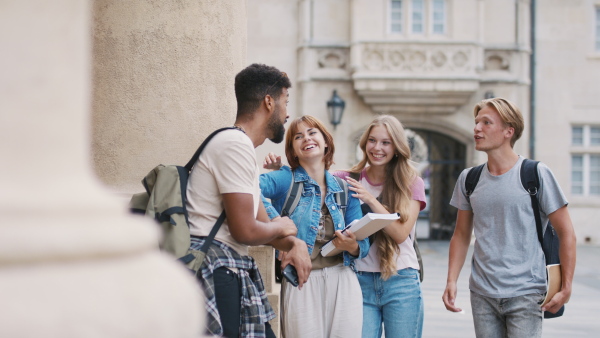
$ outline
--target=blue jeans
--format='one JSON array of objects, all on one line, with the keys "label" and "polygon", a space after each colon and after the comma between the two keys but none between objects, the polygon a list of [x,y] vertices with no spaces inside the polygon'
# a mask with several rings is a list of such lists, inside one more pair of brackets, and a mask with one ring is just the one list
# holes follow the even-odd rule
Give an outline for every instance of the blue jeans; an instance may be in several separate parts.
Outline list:
[{"label": "blue jeans", "polygon": [[421,337],[422,333],[424,314],[424,307],[418,272],[418,270],[408,268],[399,271],[387,280],[381,279],[381,273],[365,272],[360,271],[357,273],[363,296],[363,323],[362,338],[372,337],[380,338],[382,334],[382,322],[384,327],[386,337],[412,337]]},{"label": "blue jeans", "polygon": [[542,327],[543,313],[540,306],[545,296],[541,294],[531,294],[509,298],[492,298],[483,296],[471,291],[471,303],[473,315],[475,331],[478,338],[486,338],[499,337],[497,338],[513,337],[517,338],[522,337],[541,337],[542,333]]}]

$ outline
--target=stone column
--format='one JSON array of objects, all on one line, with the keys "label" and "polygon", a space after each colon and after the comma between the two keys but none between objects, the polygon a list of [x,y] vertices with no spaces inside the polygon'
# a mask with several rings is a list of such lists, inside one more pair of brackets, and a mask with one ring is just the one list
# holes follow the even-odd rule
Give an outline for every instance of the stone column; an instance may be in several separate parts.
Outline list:
[{"label": "stone column", "polygon": [[196,337],[202,332],[205,317],[199,288],[186,270],[156,250],[158,234],[152,222],[128,216],[124,205],[108,192],[95,180],[91,167],[90,144],[91,44],[91,3],[83,0],[3,0],[0,5],[0,75],[0,126],[2,163],[0,175],[0,337]]},{"label": "stone column", "polygon": [[93,115],[93,158],[95,169],[100,179],[115,191],[129,194],[142,191],[141,179],[158,163],[185,165],[207,134],[220,127],[233,125],[236,113],[234,86],[234,76],[246,66],[246,12],[244,0],[162,0],[158,1],[140,0],[96,0],[94,4],[93,49],[93,63],[94,83],[92,103]]}]

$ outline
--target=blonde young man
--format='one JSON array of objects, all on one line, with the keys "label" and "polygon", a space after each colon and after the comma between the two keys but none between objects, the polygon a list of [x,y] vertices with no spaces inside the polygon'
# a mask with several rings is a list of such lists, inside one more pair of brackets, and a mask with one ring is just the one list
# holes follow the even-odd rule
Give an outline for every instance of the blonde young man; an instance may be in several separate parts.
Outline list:
[{"label": "blonde young man", "polygon": [[549,168],[542,163],[537,167],[541,185],[538,194],[543,229],[550,220],[560,239],[560,259],[562,266],[562,288],[543,309],[541,305],[546,291],[546,275],[543,253],[538,240],[535,220],[529,194],[522,186],[520,179],[520,168],[524,158],[515,153],[513,146],[520,137],[524,128],[523,118],[519,108],[501,97],[479,102],[474,109],[475,122],[474,137],[477,150],[486,152],[488,159],[475,190],[468,198],[465,191],[465,180],[470,168],[463,171],[456,184],[450,204],[458,208],[458,212],[455,231],[450,243],[447,285],[442,298],[447,309],[453,312],[463,311],[455,305],[457,293],[456,283],[465,260],[473,231],[475,238],[472,267],[469,285],[476,337],[541,337],[542,329],[543,311],[556,312],[570,297],[576,257],[576,239],[567,207],[568,202]]}]

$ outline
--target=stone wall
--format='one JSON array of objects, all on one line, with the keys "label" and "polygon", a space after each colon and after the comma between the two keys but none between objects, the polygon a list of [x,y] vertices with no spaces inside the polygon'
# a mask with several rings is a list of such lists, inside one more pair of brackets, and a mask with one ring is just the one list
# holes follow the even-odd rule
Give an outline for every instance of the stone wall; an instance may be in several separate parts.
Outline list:
[{"label": "stone wall", "polygon": [[92,147],[94,167],[99,178],[116,191],[127,193],[140,191],[140,179],[157,164],[185,164],[208,134],[216,128],[234,124],[236,109],[234,86],[234,76],[246,66],[246,23],[245,0],[227,1],[214,0],[200,1],[142,1],[96,0],[93,7],[93,48]]},{"label": "stone wall", "polygon": [[123,203],[99,184],[92,171],[90,148],[90,95],[92,87],[91,2],[82,0],[30,1],[9,0],[2,2],[0,13],[0,42],[4,49],[0,56],[0,131],[3,141],[0,145],[3,161],[0,178],[0,331],[0,337],[198,337],[203,331],[205,317],[201,292],[193,278],[183,267],[158,251],[158,233],[153,222],[129,216]]}]

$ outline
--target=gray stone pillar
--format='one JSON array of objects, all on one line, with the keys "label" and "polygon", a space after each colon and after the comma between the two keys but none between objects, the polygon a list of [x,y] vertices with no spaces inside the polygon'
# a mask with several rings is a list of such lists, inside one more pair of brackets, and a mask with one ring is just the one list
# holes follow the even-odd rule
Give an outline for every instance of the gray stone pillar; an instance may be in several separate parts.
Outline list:
[{"label": "gray stone pillar", "polygon": [[202,331],[205,317],[199,288],[186,270],[159,252],[156,247],[158,235],[152,222],[129,216],[123,204],[97,183],[91,170],[90,141],[91,48],[91,3],[83,0],[2,0],[0,6],[0,121],[1,149],[0,187],[0,337],[197,337]]}]

